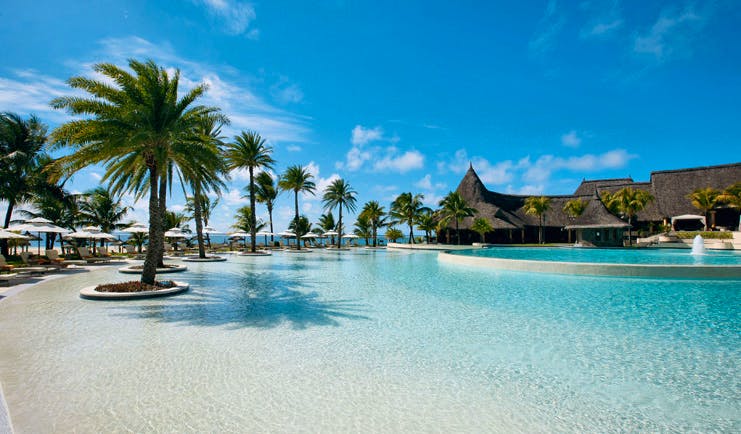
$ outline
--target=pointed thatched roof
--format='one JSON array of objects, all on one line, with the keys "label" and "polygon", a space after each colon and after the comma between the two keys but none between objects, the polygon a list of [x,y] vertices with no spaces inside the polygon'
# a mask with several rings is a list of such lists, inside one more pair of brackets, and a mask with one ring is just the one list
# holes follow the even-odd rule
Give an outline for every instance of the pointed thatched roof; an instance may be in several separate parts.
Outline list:
[{"label": "pointed thatched roof", "polygon": [[[463,219],[460,227],[466,229],[470,228],[474,218],[483,217],[487,218],[495,229],[521,229],[527,226],[535,226],[539,224],[538,217],[526,214],[522,209],[526,199],[530,196],[505,194],[489,191],[477,175],[473,167],[470,167],[456,190],[461,194],[468,204],[478,210],[476,217]],[[596,227],[626,227],[625,223],[607,210],[594,192],[590,194],[575,195],[547,196],[551,199],[550,208],[545,214],[545,225],[555,227],[575,226]],[[587,208],[581,216],[575,219],[571,217],[562,210],[568,201],[578,198],[587,202]]]}]

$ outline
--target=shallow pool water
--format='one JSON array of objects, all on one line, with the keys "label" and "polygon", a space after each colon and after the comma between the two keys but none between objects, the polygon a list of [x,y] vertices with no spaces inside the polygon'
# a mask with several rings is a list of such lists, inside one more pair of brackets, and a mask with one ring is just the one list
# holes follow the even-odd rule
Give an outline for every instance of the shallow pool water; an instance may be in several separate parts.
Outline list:
[{"label": "shallow pool water", "polygon": [[492,248],[452,251],[453,254],[508,259],[571,262],[658,265],[741,265],[741,254],[734,251],[718,251],[712,250],[700,255],[692,255],[690,249],[624,249],[620,248],[606,249],[563,247],[492,247]]},{"label": "shallow pool water", "polygon": [[0,377],[16,432],[204,432],[245,431],[306,432],[329,431],[416,432],[532,432],[741,431],[741,281],[723,281],[596,278],[500,272],[437,263],[435,253],[362,251],[298,254],[277,253],[271,257],[231,257],[227,263],[187,264],[190,270],[175,277],[192,284],[192,291],[177,297],[126,302],[81,301],[77,290],[93,282],[131,279],[110,269],[81,274],[39,285],[0,302]]}]

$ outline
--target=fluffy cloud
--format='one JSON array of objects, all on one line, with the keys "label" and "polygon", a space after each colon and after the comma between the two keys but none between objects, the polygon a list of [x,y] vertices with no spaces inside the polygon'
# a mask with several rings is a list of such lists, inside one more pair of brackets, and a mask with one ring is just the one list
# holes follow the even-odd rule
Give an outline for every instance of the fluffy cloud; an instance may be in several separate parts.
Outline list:
[{"label": "fluffy cloud", "polygon": [[591,17],[580,31],[580,38],[597,38],[609,36],[622,27],[623,23],[622,15],[620,9],[620,5],[618,0],[596,0],[598,1],[583,2],[581,6]]},{"label": "fluffy cloud", "polygon": [[634,53],[649,55],[660,61],[666,60],[672,57],[684,57],[691,54],[691,42],[705,26],[710,14],[709,7],[702,11],[696,10],[694,4],[688,3],[683,9],[679,10],[673,7],[663,9],[658,19],[647,32],[637,35],[634,40]]},{"label": "fluffy cloud", "polygon": [[575,130],[572,130],[567,133],[561,136],[561,142],[563,146],[575,148],[579,147],[582,141],[582,139]]},{"label": "fluffy cloud", "polygon": [[353,129],[351,135],[351,144],[358,146],[362,146],[367,144],[371,142],[380,140],[383,136],[383,132],[382,127],[366,128],[361,125],[356,125]]},{"label": "fluffy cloud", "polygon": [[424,162],[424,156],[419,151],[413,150],[400,153],[396,147],[391,146],[385,149],[386,154],[381,159],[374,162],[373,167],[374,171],[389,171],[401,173],[405,173],[411,170],[423,168]]},{"label": "fluffy cloud", "polygon": [[432,181],[431,174],[427,174],[422,178],[414,184],[416,188],[417,187],[424,190],[435,190],[444,189],[447,185],[444,183],[433,183]]},{"label": "fluffy cloud", "polygon": [[256,39],[260,32],[256,29],[248,29],[251,23],[256,17],[255,9],[251,4],[234,0],[194,0],[195,3],[205,7],[211,16],[217,19],[219,23],[218,27],[227,33],[235,35],[242,34],[246,34],[250,39]]}]

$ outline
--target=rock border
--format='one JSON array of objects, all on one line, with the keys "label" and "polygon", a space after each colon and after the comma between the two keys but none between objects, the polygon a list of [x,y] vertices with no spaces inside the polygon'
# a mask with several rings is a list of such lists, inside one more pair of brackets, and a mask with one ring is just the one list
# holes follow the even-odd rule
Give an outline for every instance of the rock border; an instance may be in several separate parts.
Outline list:
[{"label": "rock border", "polygon": [[[160,274],[182,272],[187,270],[187,266],[182,264],[168,264],[171,266],[164,268],[157,268],[155,273]],[[140,267],[137,265],[132,265],[118,269],[119,273],[130,274],[142,274],[144,268],[133,268],[136,267]]]},{"label": "rock border", "polygon": [[197,256],[192,256],[190,257],[186,257],[182,259],[182,261],[187,262],[222,262],[227,261],[227,257],[215,256],[208,256],[205,258],[201,258]]},{"label": "rock border", "polygon": [[99,292],[94,289],[99,285],[90,286],[81,289],[79,293],[81,298],[93,300],[125,300],[151,298],[161,297],[179,294],[188,290],[190,286],[188,283],[175,281],[174,282],[176,286],[170,288],[152,291],[132,292]]}]

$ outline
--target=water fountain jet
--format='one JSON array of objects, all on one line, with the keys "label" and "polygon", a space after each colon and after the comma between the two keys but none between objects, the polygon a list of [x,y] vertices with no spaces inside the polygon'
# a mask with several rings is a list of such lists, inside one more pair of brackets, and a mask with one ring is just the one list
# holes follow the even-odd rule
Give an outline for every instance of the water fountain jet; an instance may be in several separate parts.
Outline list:
[{"label": "water fountain jet", "polygon": [[691,253],[693,255],[703,255],[705,254],[705,250],[704,241],[701,235],[698,234],[694,239],[692,248]]}]

